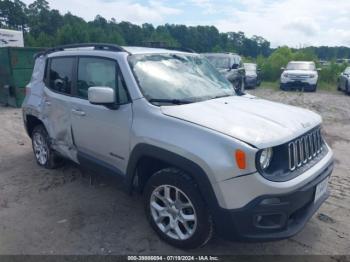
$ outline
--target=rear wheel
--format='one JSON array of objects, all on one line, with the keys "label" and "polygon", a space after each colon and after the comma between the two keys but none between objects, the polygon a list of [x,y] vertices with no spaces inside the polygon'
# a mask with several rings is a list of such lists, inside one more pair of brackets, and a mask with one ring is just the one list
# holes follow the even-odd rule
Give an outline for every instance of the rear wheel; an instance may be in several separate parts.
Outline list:
[{"label": "rear wheel", "polygon": [[63,159],[59,157],[55,151],[51,149],[49,136],[46,130],[43,125],[39,125],[34,128],[34,129],[32,133],[32,144],[33,150],[36,160],[39,165],[49,169],[53,169],[58,167],[62,165],[63,163]]},{"label": "rear wheel", "polygon": [[152,227],[160,237],[162,239],[173,246],[184,249],[190,249],[197,248],[206,244],[211,238],[213,231],[213,225],[211,217],[199,192],[197,186],[187,174],[175,168],[169,168],[158,171],[150,178],[146,186],[144,194],[146,215]]}]

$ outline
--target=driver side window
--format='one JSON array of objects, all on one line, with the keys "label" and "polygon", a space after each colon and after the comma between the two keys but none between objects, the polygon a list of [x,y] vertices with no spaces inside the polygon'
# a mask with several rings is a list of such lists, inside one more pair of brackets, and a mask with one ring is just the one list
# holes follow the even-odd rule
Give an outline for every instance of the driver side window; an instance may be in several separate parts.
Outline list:
[{"label": "driver side window", "polygon": [[84,99],[88,99],[88,89],[91,87],[109,87],[116,90],[116,65],[114,61],[105,59],[97,58],[80,58],[79,61],[78,71],[77,86],[77,96]]},{"label": "driver side window", "polygon": [[116,94],[120,104],[126,103],[128,99],[125,87],[123,81],[121,81],[121,77],[118,73],[117,66],[116,62],[112,60],[102,58],[90,57],[80,57],[78,66],[77,89],[77,96],[84,99],[88,99],[88,89],[91,87],[109,87],[115,90]]}]

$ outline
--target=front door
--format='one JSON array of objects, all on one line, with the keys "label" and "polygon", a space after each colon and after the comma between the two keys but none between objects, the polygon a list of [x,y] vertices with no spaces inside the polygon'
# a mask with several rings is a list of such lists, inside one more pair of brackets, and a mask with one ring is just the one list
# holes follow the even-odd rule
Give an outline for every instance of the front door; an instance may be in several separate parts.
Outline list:
[{"label": "front door", "polygon": [[49,59],[45,77],[45,86],[43,96],[43,107],[44,121],[46,121],[46,127],[51,139],[52,147],[57,151],[75,161],[75,152],[73,149],[73,144],[71,132],[71,122],[70,103],[72,91],[73,76],[75,61],[75,57],[58,57]]},{"label": "front door", "polygon": [[[74,142],[79,152],[92,158],[102,163],[106,163],[118,169],[123,173],[126,171],[126,162],[129,152],[129,146],[130,132],[132,121],[132,106],[129,100],[125,84],[116,61],[111,59],[96,57],[79,57],[78,61],[76,96],[72,99],[71,108],[73,136]],[[88,100],[88,87],[110,87],[114,89],[116,94],[116,99],[119,105],[118,109],[107,108],[106,106],[91,104]]]}]

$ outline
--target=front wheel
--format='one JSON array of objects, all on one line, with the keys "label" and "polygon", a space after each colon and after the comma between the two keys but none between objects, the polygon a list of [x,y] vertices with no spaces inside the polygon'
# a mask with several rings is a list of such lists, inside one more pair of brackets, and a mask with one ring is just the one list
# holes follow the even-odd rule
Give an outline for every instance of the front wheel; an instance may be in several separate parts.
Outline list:
[{"label": "front wheel", "polygon": [[245,92],[245,82],[244,78],[243,78],[236,80],[234,83],[234,88],[237,94],[239,95],[243,95]]},{"label": "front wheel", "polygon": [[213,225],[211,217],[195,183],[186,173],[174,168],[169,168],[158,171],[150,178],[146,186],[144,194],[146,215],[152,227],[160,237],[161,239],[174,246],[183,249],[191,249],[200,247],[206,244],[211,238],[213,231]]}]

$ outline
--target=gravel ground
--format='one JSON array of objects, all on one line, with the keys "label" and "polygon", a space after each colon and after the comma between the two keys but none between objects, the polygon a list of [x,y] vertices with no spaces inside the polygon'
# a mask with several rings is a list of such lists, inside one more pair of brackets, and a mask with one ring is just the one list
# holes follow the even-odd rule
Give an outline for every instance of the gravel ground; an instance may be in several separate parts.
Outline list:
[{"label": "gravel ground", "polygon": [[[141,197],[136,195],[130,197],[123,192],[120,184],[107,177],[92,177],[83,173],[74,164],[68,164],[61,168],[53,171],[46,170],[36,165],[31,148],[31,142],[24,131],[20,109],[16,109],[0,107],[0,254],[190,254],[163,243],[150,228],[145,219]],[[336,162],[336,167],[330,182],[331,196],[298,235],[288,240],[266,243],[241,243],[229,242],[216,238],[203,248],[189,252],[193,254],[316,254],[341,255],[350,254],[350,141],[350,97],[337,93],[327,93],[323,92],[302,94],[279,92],[267,89],[258,89],[249,93],[272,100],[308,108],[321,114],[324,119],[324,130],[327,140],[334,150]]]}]

